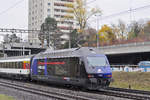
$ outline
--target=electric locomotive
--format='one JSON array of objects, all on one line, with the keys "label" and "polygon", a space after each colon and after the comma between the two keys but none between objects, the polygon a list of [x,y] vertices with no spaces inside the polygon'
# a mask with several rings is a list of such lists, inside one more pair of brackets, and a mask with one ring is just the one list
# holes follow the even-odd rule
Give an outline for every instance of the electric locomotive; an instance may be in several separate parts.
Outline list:
[{"label": "electric locomotive", "polygon": [[109,62],[107,58],[104,54],[99,51],[99,49],[95,48],[85,47],[81,47],[83,48],[77,48],[60,50],[56,50],[54,51],[48,50],[37,55],[31,58],[31,71],[30,75],[32,80],[47,82],[52,84],[65,85],[75,86],[82,87],[88,89],[98,89],[100,88],[109,86],[112,77],[112,73]]}]

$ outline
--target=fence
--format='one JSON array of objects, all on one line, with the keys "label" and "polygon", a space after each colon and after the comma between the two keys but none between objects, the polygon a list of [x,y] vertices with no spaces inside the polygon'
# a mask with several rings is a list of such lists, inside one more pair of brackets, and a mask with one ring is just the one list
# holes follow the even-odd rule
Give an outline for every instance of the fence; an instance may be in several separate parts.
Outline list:
[{"label": "fence", "polygon": [[137,65],[111,65],[111,68],[113,72],[119,71],[130,72],[150,72],[150,68],[146,68],[145,66],[145,68],[141,68]]}]

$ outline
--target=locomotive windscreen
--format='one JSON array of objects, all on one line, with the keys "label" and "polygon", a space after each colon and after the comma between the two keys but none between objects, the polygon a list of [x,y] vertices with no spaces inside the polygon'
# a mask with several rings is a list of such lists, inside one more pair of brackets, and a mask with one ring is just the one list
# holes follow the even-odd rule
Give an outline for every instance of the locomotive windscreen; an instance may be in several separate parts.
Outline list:
[{"label": "locomotive windscreen", "polygon": [[107,66],[108,64],[108,63],[105,57],[87,57],[88,62],[90,66]]}]

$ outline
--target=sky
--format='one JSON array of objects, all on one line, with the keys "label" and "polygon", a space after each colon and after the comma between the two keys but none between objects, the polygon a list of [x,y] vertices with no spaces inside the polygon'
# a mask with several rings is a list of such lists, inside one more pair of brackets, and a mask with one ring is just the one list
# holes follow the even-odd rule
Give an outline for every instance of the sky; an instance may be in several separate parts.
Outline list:
[{"label": "sky", "polygon": [[[102,12],[102,16],[98,18],[99,24],[99,25],[116,23],[120,19],[126,22],[127,23],[129,23],[134,20],[146,19],[150,19],[150,15],[149,10],[150,12],[150,7],[148,8],[142,9],[135,12],[124,14],[117,16],[112,16],[106,19],[106,15],[107,16],[118,13],[123,11],[128,10],[131,8],[133,9],[136,8],[148,5],[150,5],[150,1],[148,0],[88,0],[88,7],[92,8],[94,7],[99,8]],[[28,27],[28,0],[1,0],[0,3],[0,28],[12,28],[27,29]],[[94,17],[89,20],[89,26],[96,28],[97,26],[96,21],[97,21],[95,17]]]},{"label": "sky", "polygon": [[[91,7],[95,7],[100,9],[102,11],[102,15],[99,19],[99,23],[100,25],[107,24],[117,24],[117,23],[119,19],[123,21],[128,24],[129,24],[133,21],[137,21],[142,20],[150,19],[150,15],[149,10],[150,12],[150,6],[144,9],[134,11],[134,12],[122,14],[117,16],[110,16],[110,15],[119,13],[120,12],[132,9],[141,7],[145,6],[150,5],[150,1],[148,0],[93,0],[96,2],[91,2],[93,3],[89,4]],[[91,19],[90,24],[93,24],[90,26],[97,25],[95,24],[97,20],[95,20]],[[106,16],[109,16],[107,19]]]}]

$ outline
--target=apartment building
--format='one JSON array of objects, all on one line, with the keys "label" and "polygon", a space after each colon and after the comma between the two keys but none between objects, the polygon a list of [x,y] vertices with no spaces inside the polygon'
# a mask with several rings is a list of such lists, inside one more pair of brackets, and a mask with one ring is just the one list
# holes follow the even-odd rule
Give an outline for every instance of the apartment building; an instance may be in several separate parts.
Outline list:
[{"label": "apartment building", "polygon": [[[70,32],[70,28],[75,28],[79,25],[74,21],[74,15],[72,11],[72,8],[68,6],[70,5],[74,5],[75,4],[74,0],[29,0],[29,8],[28,29],[31,30],[40,30],[40,27],[43,22],[44,22],[45,18],[50,17],[55,18],[58,24],[58,26],[61,30],[62,31],[67,33],[67,32],[69,33]],[[30,43],[40,43],[39,39],[38,38],[38,33],[29,33],[28,38]]]}]

